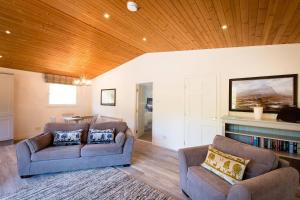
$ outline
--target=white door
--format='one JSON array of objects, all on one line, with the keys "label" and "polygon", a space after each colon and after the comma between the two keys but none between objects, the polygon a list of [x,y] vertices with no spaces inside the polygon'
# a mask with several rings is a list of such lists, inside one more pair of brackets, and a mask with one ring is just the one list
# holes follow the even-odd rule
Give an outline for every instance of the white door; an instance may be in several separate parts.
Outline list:
[{"label": "white door", "polygon": [[12,126],[13,128],[12,120],[12,116],[0,116],[0,141],[10,140],[13,139],[13,133]]},{"label": "white door", "polygon": [[137,113],[136,122],[136,136],[137,138],[143,134],[144,132],[144,103],[143,99],[144,95],[144,91],[142,86],[143,85],[139,84],[137,86],[137,96],[136,115]]},{"label": "white door", "polygon": [[192,146],[196,146],[210,144],[212,143],[213,139],[217,133],[218,128],[217,117],[217,76],[210,75],[205,77],[197,78],[189,78],[185,79],[185,146],[189,147]]},{"label": "white door", "polygon": [[13,103],[14,81],[13,83],[14,77],[10,74],[0,73],[0,141],[13,139]]}]

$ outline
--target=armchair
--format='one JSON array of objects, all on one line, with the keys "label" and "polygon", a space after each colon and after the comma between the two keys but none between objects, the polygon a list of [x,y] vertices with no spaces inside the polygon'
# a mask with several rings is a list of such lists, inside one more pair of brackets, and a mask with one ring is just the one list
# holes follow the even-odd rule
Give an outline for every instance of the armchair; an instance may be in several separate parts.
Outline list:
[{"label": "armchair", "polygon": [[272,151],[258,148],[232,140],[222,136],[216,136],[212,145],[216,148],[228,153],[237,155],[237,156],[250,158],[251,160],[245,172],[245,180],[233,185],[230,184],[221,178],[201,167],[201,163],[205,161],[208,149],[208,145],[199,147],[194,147],[181,149],[179,151],[180,187],[184,193],[194,200],[198,199],[205,200],[287,200],[291,200],[294,198],[299,181],[299,175],[296,169],[289,167],[288,162],[280,159]]}]

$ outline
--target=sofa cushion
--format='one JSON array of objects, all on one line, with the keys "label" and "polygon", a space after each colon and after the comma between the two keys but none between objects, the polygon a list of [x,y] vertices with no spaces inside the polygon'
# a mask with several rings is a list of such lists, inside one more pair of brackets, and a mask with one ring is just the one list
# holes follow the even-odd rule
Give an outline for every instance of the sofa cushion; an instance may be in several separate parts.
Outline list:
[{"label": "sofa cushion", "polygon": [[27,145],[28,145],[31,152],[32,153],[34,153],[47,147],[51,145],[53,140],[53,136],[52,134],[48,132],[49,133],[43,133],[27,140],[26,141]]},{"label": "sofa cushion", "polygon": [[80,156],[80,150],[82,146],[83,145],[73,145],[71,146],[51,146],[32,154],[31,156],[31,160],[34,161],[57,160],[64,159],[76,158],[79,158]]},{"label": "sofa cushion", "polygon": [[228,154],[218,150],[209,145],[208,153],[204,163],[201,164],[201,166],[214,173],[227,181],[232,184],[235,184],[241,181],[243,178],[246,167],[250,160]]},{"label": "sofa cushion", "polygon": [[231,185],[223,179],[210,172],[204,168],[200,166],[193,166],[188,168],[187,179],[188,188],[188,192],[191,198],[193,199],[212,200],[210,199],[219,200],[225,200],[229,191],[231,187]]},{"label": "sofa cushion", "polygon": [[82,129],[83,130],[82,132],[81,141],[82,143],[86,143],[87,141],[87,135],[89,128],[89,124],[87,123],[77,123],[79,124],[71,123],[48,123],[45,125],[44,132],[49,132],[53,134],[54,137],[54,131],[70,131]]},{"label": "sofa cushion", "polygon": [[100,156],[116,154],[121,154],[122,152],[122,146],[119,145],[115,143],[110,143],[112,144],[88,144],[82,147],[81,152],[81,156],[83,157]]},{"label": "sofa cushion", "polygon": [[114,136],[115,130],[114,128],[112,129],[99,130],[97,129],[91,129],[89,130],[87,143],[90,144],[103,144],[114,143]]},{"label": "sofa cushion", "polygon": [[245,173],[245,177],[246,179],[258,176],[277,168],[278,164],[278,158],[274,152],[270,150],[254,147],[250,145],[239,142],[226,137],[217,135],[214,139],[213,144],[214,147],[221,151],[237,156],[250,159],[250,161],[248,165],[247,166]]},{"label": "sofa cushion", "polygon": [[127,126],[126,122],[111,121],[109,122],[105,122],[92,124],[90,128],[92,129],[96,129],[100,130],[109,129],[115,128],[116,129],[116,133],[122,132],[125,133],[128,127]]}]

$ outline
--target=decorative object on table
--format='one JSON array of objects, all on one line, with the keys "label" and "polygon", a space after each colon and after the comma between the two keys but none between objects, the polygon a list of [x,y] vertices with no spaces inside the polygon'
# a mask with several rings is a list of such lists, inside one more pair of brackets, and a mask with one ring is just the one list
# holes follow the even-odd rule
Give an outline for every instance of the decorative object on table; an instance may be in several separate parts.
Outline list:
[{"label": "decorative object on table", "polygon": [[167,200],[174,199],[169,195],[164,193],[150,186],[118,169],[110,167],[106,168],[102,168],[61,173],[35,176],[27,180],[17,189],[14,188],[14,192],[0,196],[0,199],[12,200],[15,199],[50,199],[61,200],[70,199],[74,200],[87,199],[100,199],[104,200],[113,199],[144,199]]},{"label": "decorative object on table", "polygon": [[283,107],[279,112],[277,116],[277,120],[280,120],[288,122],[296,123],[300,123],[300,108],[294,107],[293,107],[285,106],[287,107]]},{"label": "decorative object on table", "polygon": [[147,102],[145,108],[147,112],[152,112],[153,110],[153,99],[151,98],[147,98]]},{"label": "decorative object on table", "polygon": [[253,108],[257,103],[257,101],[261,102],[261,106],[264,107],[264,113],[277,113],[280,109],[286,105],[291,106],[297,106],[297,82],[298,74],[291,74],[289,75],[270,76],[256,77],[247,78],[229,79],[229,110],[231,111],[252,112]]},{"label": "decorative object on table", "polygon": [[101,89],[101,105],[108,106],[116,106],[116,89]]},{"label": "decorative object on table", "polygon": [[256,106],[253,108],[254,112],[254,118],[255,120],[259,120],[262,119],[263,109],[264,108],[260,106]]}]

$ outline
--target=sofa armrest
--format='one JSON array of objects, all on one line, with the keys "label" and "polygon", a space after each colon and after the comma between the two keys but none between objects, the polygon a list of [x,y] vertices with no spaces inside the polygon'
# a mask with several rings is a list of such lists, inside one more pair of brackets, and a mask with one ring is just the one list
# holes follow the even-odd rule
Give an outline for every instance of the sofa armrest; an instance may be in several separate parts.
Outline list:
[{"label": "sofa armrest", "polygon": [[130,129],[127,129],[126,133],[125,131],[126,138],[125,143],[123,149],[123,155],[124,153],[127,159],[128,159],[128,163],[126,164],[131,164],[132,160],[133,149],[134,143],[134,138]]},{"label": "sofa armrest", "polygon": [[293,200],[299,183],[299,175],[297,170],[291,167],[287,167],[283,168],[280,168],[259,176],[249,179],[240,182],[236,184],[230,189],[227,200],[263,200],[267,199],[278,200]]},{"label": "sofa armrest", "polygon": [[287,161],[283,159],[279,159],[278,166],[278,168],[289,167],[290,165],[291,164]]},{"label": "sofa armrest", "polygon": [[53,143],[53,135],[49,132],[45,132],[26,140],[26,142],[32,154],[45,148],[49,146]]},{"label": "sofa armrest", "polygon": [[125,132],[126,137],[131,136],[133,136],[133,134],[130,128],[127,128],[127,130]]},{"label": "sofa armrest", "polygon": [[204,145],[206,146],[193,147],[181,149],[179,149],[178,154],[179,163],[180,179],[180,185],[181,189],[187,192],[186,183],[188,168],[191,166],[197,166],[201,164],[205,160],[208,150],[208,145]]},{"label": "sofa armrest", "polygon": [[17,164],[19,175],[22,176],[26,176],[30,175],[30,169],[31,157],[31,153],[29,148],[26,142],[26,140],[24,140],[20,142],[16,145],[16,148]]}]

